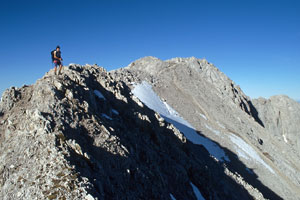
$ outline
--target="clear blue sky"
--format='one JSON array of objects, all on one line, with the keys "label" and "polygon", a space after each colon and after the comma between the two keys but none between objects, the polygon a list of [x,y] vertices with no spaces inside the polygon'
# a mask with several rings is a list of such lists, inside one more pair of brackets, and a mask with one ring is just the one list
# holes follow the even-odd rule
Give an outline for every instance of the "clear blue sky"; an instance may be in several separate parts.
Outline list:
[{"label": "clear blue sky", "polygon": [[87,64],[97,64],[109,70],[127,66],[130,62],[145,56],[154,56],[164,60],[176,57],[190,57],[205,58],[226,74],[240,86],[250,98],[267,97],[278,94],[285,94],[300,101],[300,0],[214,0],[196,1],[186,0],[182,1],[170,0],[51,0],[2,0],[0,7],[0,64],[1,68],[0,79],[0,93],[10,86],[20,86],[33,83],[51,69],[50,51],[60,44],[65,66],[70,63]]}]

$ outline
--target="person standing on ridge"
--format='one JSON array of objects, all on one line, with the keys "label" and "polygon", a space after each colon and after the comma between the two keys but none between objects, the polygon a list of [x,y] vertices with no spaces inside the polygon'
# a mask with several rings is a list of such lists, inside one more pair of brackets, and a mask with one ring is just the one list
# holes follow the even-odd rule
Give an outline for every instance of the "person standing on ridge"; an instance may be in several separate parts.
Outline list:
[{"label": "person standing on ridge", "polygon": [[61,72],[62,67],[62,63],[61,61],[63,60],[61,56],[60,46],[58,46],[57,46],[55,51],[54,49],[51,53],[52,57],[52,60],[55,66],[54,71],[54,72],[56,76],[57,66],[59,66],[59,70],[58,74],[62,73]]}]

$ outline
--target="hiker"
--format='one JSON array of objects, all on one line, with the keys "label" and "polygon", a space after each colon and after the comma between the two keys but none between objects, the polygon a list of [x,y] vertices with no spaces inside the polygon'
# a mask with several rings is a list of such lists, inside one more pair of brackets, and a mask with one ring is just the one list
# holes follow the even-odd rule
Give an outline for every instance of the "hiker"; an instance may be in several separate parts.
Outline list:
[{"label": "hiker", "polygon": [[59,70],[58,74],[62,73],[61,72],[62,66],[62,62],[60,62],[64,59],[61,58],[61,55],[60,46],[57,46],[55,51],[54,49],[51,53],[52,57],[52,60],[55,66],[54,71],[54,73],[56,76],[57,66],[59,66]]}]

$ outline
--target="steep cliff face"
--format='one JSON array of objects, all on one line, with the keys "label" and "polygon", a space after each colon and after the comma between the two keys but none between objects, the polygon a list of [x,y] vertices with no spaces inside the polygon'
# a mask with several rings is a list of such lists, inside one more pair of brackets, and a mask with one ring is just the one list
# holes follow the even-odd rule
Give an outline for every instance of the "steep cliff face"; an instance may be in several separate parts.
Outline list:
[{"label": "steep cliff face", "polygon": [[[274,96],[269,99],[260,98],[253,100],[253,104],[254,104],[258,111],[259,116],[262,120],[269,132],[271,134],[275,137],[280,141],[284,141],[287,146],[291,146],[296,152],[300,153],[300,113],[300,104],[286,96],[278,95],[279,96]],[[300,167],[298,170],[300,171]]]},{"label": "steep cliff face", "polygon": [[5,91],[2,97],[0,105],[0,199],[150,199],[264,199],[259,190],[248,183],[241,176],[227,167],[225,161],[221,161],[212,156],[203,145],[191,142],[175,126],[168,122],[157,113],[147,107],[132,93],[130,88],[121,80],[114,78],[102,68],[97,66],[87,66],[71,65],[64,68],[62,76],[54,76],[52,71],[48,72],[45,76],[32,85],[19,88],[11,88]]},{"label": "steep cliff face", "polygon": [[[219,144],[225,151],[229,161],[226,165],[232,170],[242,175],[246,180],[249,183],[260,190],[266,198],[273,199],[279,198],[292,199],[298,198],[299,195],[300,177],[298,166],[300,166],[299,159],[299,151],[294,149],[293,145],[286,145],[283,139],[274,137],[273,130],[279,127],[270,128],[269,115],[271,120],[275,117],[269,108],[261,107],[244,94],[242,90],[230,79],[213,65],[209,63],[204,59],[188,58],[175,58],[170,60],[162,61],[153,57],[146,57],[133,62],[127,67],[111,72],[112,76],[119,80],[124,80],[131,89],[143,87],[146,84],[150,84],[153,90],[159,97],[171,107],[198,132]],[[285,112],[283,121],[288,122],[291,117],[297,120],[296,113],[291,114],[289,109],[293,109],[298,110],[297,106],[290,102],[291,106],[281,107]],[[297,138],[300,128],[298,123],[292,121],[294,129],[286,130]],[[155,110],[155,106],[151,109]],[[241,162],[244,166],[240,166]]]}]

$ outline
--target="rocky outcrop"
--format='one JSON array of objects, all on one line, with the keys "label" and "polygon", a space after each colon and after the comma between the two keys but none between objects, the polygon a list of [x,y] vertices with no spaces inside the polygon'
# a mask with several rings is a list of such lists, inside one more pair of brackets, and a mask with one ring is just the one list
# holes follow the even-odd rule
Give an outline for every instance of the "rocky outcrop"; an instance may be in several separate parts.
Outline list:
[{"label": "rocky outcrop", "polygon": [[260,98],[253,100],[253,102],[258,111],[259,115],[269,132],[271,134],[275,137],[280,141],[284,141],[288,146],[292,146],[296,152],[300,152],[300,124],[299,126],[300,118],[300,104],[286,96],[281,95],[279,96],[273,96],[269,99]]},{"label": "rocky outcrop", "polygon": [[[167,72],[172,72],[173,69],[177,69],[180,67],[184,73],[180,75],[178,70],[175,73],[180,77],[180,81],[184,81],[188,82],[192,78],[196,78],[209,84],[219,92],[215,94],[222,98],[229,99],[238,106],[244,111],[254,118],[259,124],[263,126],[262,121],[258,118],[257,112],[255,108],[252,104],[249,97],[244,94],[240,87],[231,80],[223,73],[217,68],[206,60],[205,59],[201,60],[194,57],[188,58],[175,58],[165,61],[159,59],[154,57],[145,57],[133,62],[129,66],[124,68],[126,70],[140,72],[141,79],[145,78],[141,74],[147,73],[152,82],[156,79],[159,79],[158,76]],[[128,75],[127,73],[124,78]],[[171,81],[170,79],[167,80]]]},{"label": "rocky outcrop", "polygon": [[[199,132],[217,143],[222,147],[228,150],[226,153],[231,161],[226,164],[232,172],[234,171],[242,175],[246,182],[259,189],[266,198],[271,199],[294,199],[300,195],[299,190],[300,185],[299,162],[300,152],[293,147],[297,144],[289,145],[285,143],[280,129],[285,127],[285,135],[290,134],[297,137],[297,130],[300,130],[299,123],[296,122],[299,116],[298,108],[294,104],[290,102],[290,106],[281,107],[282,111],[281,117],[286,118],[279,123],[285,123],[285,126],[273,124],[277,112],[263,106],[247,97],[239,87],[223,73],[218,70],[215,66],[204,59],[188,58],[176,58],[169,60],[163,61],[153,57],[146,57],[133,62],[129,66],[110,72],[115,79],[125,81],[129,87],[134,88],[141,83],[145,81],[152,85],[153,90],[158,94],[160,98],[173,108]],[[273,129],[275,129],[280,132],[280,137],[274,137]],[[293,123],[292,128],[287,129],[288,122]],[[243,171],[244,168],[251,169],[251,173]],[[296,112],[291,113],[289,109],[295,109]]]},{"label": "rocky outcrop", "polygon": [[205,199],[263,199],[263,195],[254,187],[246,182],[241,175],[231,171],[225,164],[211,157],[203,146],[193,144],[177,129],[171,124],[166,122],[161,116],[148,108],[133,95],[130,88],[121,80],[116,80],[102,68],[97,66],[88,66],[71,65],[64,68],[62,76],[54,76],[52,70],[34,84],[20,88],[12,88],[5,91],[0,104],[0,199],[7,199],[154,199],[196,199],[196,194],[201,193]]},{"label": "rocky outcrop", "polygon": [[[205,59],[187,58],[176,58],[165,61],[152,57],[145,57],[134,62],[124,68],[109,72],[98,66],[83,66],[72,64],[64,68],[62,76],[55,76],[52,70],[34,84],[20,88],[11,88],[5,91],[0,101],[0,199],[167,199],[299,199],[300,176],[299,131],[299,104],[283,96],[273,97],[268,100],[264,99],[252,100],[244,94],[240,87]],[[144,88],[152,93],[175,117],[182,120],[178,121],[159,114],[155,107],[148,106],[134,94],[137,88]],[[214,149],[221,149],[224,154],[223,159],[214,156]],[[185,134],[186,130],[193,133],[193,137]],[[202,142],[193,142],[200,137]],[[177,129],[182,126],[184,131]]]}]

